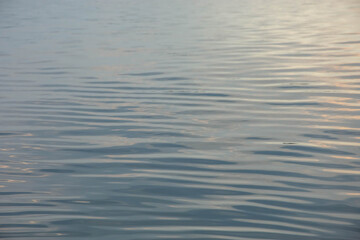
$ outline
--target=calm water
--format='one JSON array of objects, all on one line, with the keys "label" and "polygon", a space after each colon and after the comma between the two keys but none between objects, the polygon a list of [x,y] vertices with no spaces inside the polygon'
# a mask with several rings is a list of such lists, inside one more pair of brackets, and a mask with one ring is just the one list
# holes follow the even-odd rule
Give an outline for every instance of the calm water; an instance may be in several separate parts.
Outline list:
[{"label": "calm water", "polygon": [[360,237],[360,3],[356,0],[300,0],[225,0],[147,0],[65,0],[61,1],[41,0],[0,1],[0,221],[0,239],[94,239],[116,240],[199,239],[354,240]]}]

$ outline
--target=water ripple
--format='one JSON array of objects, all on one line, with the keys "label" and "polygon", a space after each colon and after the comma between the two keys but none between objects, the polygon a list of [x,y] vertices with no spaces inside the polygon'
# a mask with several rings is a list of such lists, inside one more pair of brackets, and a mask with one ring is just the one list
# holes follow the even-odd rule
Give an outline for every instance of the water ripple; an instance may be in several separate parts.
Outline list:
[{"label": "water ripple", "polygon": [[11,239],[149,239],[200,239],[354,240],[360,237],[360,124],[360,102],[359,25],[359,2],[354,0],[284,1],[229,1],[201,0],[98,1],[94,0],[34,1],[0,1],[0,112],[0,196],[0,238]]}]

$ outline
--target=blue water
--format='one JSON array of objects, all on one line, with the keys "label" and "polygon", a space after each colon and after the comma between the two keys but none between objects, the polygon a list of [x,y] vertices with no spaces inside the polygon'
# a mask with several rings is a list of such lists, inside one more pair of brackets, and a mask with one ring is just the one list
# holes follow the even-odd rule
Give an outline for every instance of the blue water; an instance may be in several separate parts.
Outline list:
[{"label": "blue water", "polygon": [[222,239],[327,240],[354,240],[360,238],[360,3],[356,0],[299,0],[228,0],[224,1],[206,0],[61,0],[13,0],[0,3],[0,238],[8,239],[141,240],[163,239],[210,240]]}]

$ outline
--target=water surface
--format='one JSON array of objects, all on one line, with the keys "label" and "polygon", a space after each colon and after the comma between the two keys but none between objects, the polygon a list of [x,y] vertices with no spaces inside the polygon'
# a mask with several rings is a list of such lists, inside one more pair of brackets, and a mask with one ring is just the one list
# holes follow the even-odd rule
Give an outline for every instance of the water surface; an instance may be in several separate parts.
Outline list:
[{"label": "water surface", "polygon": [[360,237],[360,2],[356,0],[293,1],[289,0],[254,1],[238,0],[147,0],[79,0],[75,1],[13,0],[0,3],[0,239],[100,239],[109,240],[194,239],[354,240]]}]

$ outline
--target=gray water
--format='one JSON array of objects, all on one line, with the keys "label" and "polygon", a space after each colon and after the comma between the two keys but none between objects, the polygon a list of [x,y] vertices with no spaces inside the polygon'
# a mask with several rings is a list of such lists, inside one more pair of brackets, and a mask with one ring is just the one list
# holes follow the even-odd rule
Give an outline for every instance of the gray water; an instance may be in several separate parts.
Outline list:
[{"label": "gray water", "polygon": [[356,0],[300,0],[226,0],[222,1],[208,0],[61,0],[2,0],[0,7],[0,239],[97,239],[112,240],[199,239],[350,240],[360,239],[360,2]]}]

